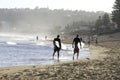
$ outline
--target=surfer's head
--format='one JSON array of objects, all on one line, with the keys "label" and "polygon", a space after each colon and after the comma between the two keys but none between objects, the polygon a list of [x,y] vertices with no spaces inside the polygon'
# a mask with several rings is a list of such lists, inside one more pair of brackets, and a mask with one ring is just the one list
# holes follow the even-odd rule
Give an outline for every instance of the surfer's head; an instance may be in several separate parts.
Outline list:
[{"label": "surfer's head", "polygon": [[79,37],[78,33],[76,37],[78,38]]},{"label": "surfer's head", "polygon": [[57,38],[61,37],[59,36],[61,35],[57,35]]},{"label": "surfer's head", "polygon": [[61,37],[59,36],[61,35],[57,35],[57,38]]}]

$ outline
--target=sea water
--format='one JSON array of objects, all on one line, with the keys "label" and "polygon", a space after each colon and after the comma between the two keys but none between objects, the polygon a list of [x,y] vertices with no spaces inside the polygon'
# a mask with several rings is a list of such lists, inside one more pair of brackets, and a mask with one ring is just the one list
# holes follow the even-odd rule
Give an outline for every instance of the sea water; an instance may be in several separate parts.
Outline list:
[{"label": "sea water", "polygon": [[[57,59],[57,54],[56,52],[55,59],[55,60],[52,59],[53,51],[53,46],[52,42],[41,40],[38,41],[34,40],[34,37],[31,38],[27,37],[26,38],[20,37],[16,36],[18,37],[13,36],[15,37],[7,36],[0,36],[0,67],[16,66],[29,65],[39,65],[50,64],[54,64]],[[70,44],[62,44],[62,50],[60,52],[60,62],[68,61],[72,61],[73,51],[72,45]],[[86,58],[90,56],[89,48],[81,48],[80,51],[79,59],[84,58]]]}]

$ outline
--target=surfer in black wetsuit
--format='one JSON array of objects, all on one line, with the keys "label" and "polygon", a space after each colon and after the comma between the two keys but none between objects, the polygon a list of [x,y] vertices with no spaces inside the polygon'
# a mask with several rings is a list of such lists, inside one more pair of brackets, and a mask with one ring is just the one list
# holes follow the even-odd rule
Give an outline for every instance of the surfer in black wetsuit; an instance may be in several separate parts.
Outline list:
[{"label": "surfer in black wetsuit", "polygon": [[78,44],[79,42],[81,47],[81,44],[82,38],[79,38],[79,35],[77,35],[76,38],[73,39],[72,47],[74,48],[73,59],[74,61],[74,56],[76,52],[77,54],[77,58],[78,60],[79,53],[79,49]]},{"label": "surfer in black wetsuit", "polygon": [[[53,43],[54,47],[53,58],[54,60],[54,56],[56,52],[58,53],[57,56],[59,61],[59,52],[61,48],[61,39],[59,37],[61,36],[57,35],[57,38],[54,38]],[[57,43],[58,41],[58,45]]]}]

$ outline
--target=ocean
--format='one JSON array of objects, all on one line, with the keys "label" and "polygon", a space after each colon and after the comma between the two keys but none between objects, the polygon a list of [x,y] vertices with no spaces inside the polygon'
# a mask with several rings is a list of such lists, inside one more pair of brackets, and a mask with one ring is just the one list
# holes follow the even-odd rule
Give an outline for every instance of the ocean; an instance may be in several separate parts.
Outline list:
[{"label": "ocean", "polygon": [[[4,67],[17,66],[21,66],[25,65],[23,66],[32,65],[42,65],[51,64],[55,64],[57,59],[57,57],[55,54],[55,60],[52,59],[53,51],[53,46],[52,42],[44,40],[42,38],[37,41],[36,42],[35,37],[31,36],[27,36],[21,35],[23,36],[9,35],[0,35],[0,67]],[[72,61],[73,51],[72,45],[70,44],[62,44],[62,50],[60,52],[60,62],[68,61]],[[89,58],[87,57],[91,56],[89,50],[89,48],[84,48],[84,47],[80,49],[80,52],[79,59],[85,58]]]}]

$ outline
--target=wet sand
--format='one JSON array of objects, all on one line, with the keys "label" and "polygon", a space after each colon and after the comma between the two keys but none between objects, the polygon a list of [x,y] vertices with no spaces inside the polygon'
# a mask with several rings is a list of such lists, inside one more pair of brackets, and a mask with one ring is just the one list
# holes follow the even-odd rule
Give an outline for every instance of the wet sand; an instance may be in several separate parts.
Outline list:
[{"label": "wet sand", "polygon": [[[116,37],[108,38],[110,37],[104,37],[104,39],[101,39],[97,45],[93,43],[92,44],[90,47],[90,50],[91,54],[96,54],[96,56],[88,58],[81,60],[77,60],[70,62],[61,63],[57,63],[54,65],[42,65],[28,66],[8,67],[4,68],[0,68],[0,80],[120,80],[120,38]],[[87,45],[86,47],[88,47]]]}]

